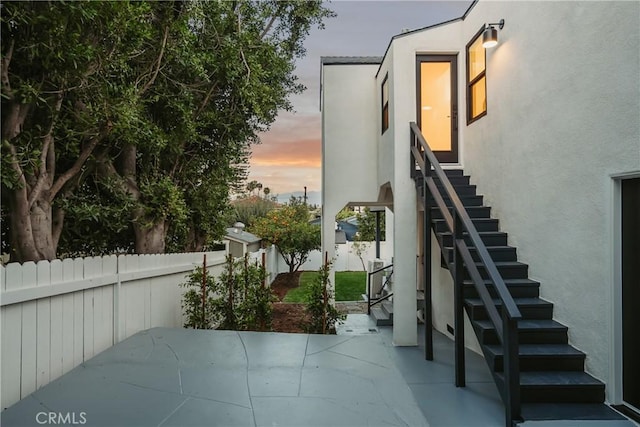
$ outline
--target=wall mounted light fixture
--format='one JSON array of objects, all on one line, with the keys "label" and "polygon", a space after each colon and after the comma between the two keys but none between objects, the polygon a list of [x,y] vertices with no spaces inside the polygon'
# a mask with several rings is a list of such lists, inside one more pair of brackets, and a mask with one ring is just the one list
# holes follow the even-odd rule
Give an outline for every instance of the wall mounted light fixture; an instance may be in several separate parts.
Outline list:
[{"label": "wall mounted light fixture", "polygon": [[497,23],[492,23],[486,24],[486,27],[483,33],[483,44],[482,44],[484,48],[491,48],[497,45],[498,41],[498,37],[497,30],[494,26],[498,26],[498,29],[503,29],[505,21],[502,19]]}]

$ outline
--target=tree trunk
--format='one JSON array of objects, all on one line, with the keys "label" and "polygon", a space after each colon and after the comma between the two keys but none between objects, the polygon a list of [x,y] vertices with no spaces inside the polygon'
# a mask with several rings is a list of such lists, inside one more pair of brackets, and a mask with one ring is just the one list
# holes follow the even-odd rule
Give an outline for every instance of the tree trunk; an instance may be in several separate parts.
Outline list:
[{"label": "tree trunk", "polygon": [[133,225],[135,236],[135,249],[137,254],[160,254],[165,252],[165,245],[168,228],[168,221],[163,219],[152,223],[150,226],[143,221],[134,221]]},{"label": "tree trunk", "polygon": [[185,247],[185,252],[202,252],[204,249],[206,238],[205,234],[200,232],[196,231],[192,225],[189,230],[187,240]]},{"label": "tree trunk", "polygon": [[42,199],[36,200],[30,210],[26,199],[15,193],[10,196],[12,200],[12,207],[10,217],[11,225],[12,245],[11,262],[18,262],[52,260],[56,258],[57,241],[54,237],[53,208],[50,202]]}]

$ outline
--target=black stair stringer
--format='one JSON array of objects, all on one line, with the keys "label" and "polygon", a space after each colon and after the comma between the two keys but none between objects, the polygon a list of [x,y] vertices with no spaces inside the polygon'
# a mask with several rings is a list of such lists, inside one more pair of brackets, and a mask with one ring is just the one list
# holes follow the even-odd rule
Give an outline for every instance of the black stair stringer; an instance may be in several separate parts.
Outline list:
[{"label": "black stair stringer", "polygon": [[[553,305],[539,297],[539,283],[528,278],[528,265],[518,262],[516,248],[508,246],[508,234],[499,230],[498,220],[491,217],[491,208],[483,204],[483,197],[476,194],[476,186],[469,184],[470,180],[461,169],[444,170],[454,188],[459,193],[467,210],[523,317],[518,323],[518,335],[522,416],[525,420],[538,420],[625,419],[620,415],[604,404],[604,384],[584,371],[585,354],[576,349],[568,343],[567,327],[553,320]],[[463,295],[465,300],[464,306],[494,379],[504,401],[506,401],[503,373],[503,359],[502,350],[493,327],[471,280],[465,276]],[[445,265],[453,272],[453,246],[451,236],[444,223],[442,214],[431,200],[431,228],[436,235]],[[422,194],[422,178],[419,174],[415,181],[418,194]],[[442,183],[435,177],[436,186],[442,191]],[[479,268],[482,277],[489,282],[483,268]],[[470,252],[477,261],[475,248],[470,247]],[[496,299],[496,295],[489,283],[489,292]],[[449,198],[443,195],[446,204],[451,209]]]}]

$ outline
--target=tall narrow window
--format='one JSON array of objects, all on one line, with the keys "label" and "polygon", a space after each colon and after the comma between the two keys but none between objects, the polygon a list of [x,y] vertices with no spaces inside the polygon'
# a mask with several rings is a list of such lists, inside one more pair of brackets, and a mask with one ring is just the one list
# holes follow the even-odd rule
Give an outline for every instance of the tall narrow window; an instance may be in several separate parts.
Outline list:
[{"label": "tall narrow window", "polygon": [[383,133],[388,129],[389,125],[389,102],[388,79],[388,75],[386,75],[383,81],[381,89],[382,110],[381,119],[381,128]]},{"label": "tall narrow window", "polygon": [[483,27],[466,46],[467,68],[467,124],[469,124],[485,115],[487,111],[486,90],[486,61],[485,50],[482,45],[482,39]]}]

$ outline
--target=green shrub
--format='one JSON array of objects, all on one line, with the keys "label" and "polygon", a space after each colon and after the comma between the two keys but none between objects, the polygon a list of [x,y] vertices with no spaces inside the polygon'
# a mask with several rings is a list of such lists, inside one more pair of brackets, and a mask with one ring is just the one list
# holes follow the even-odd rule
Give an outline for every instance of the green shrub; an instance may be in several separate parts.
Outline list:
[{"label": "green shrub", "polygon": [[[185,328],[204,329],[212,329],[215,321],[214,298],[214,287],[215,279],[207,273],[205,278],[202,267],[197,267],[188,277],[188,281],[179,285],[187,289],[183,296],[182,308],[186,318],[184,325]],[[204,307],[203,304],[203,292],[205,296],[204,299]]]},{"label": "green shrub", "polygon": [[306,310],[309,315],[309,320],[304,326],[305,332],[323,334],[334,333],[336,323],[341,323],[347,316],[338,312],[334,305],[330,303],[332,296],[331,290],[328,287],[330,283],[329,276],[331,266],[331,262],[327,262],[318,270],[318,274],[314,277],[309,288],[309,293],[306,300]]},{"label": "green shrub", "polygon": [[265,273],[264,267],[249,262],[248,253],[243,259],[235,260],[231,255],[227,256],[224,270],[216,280],[207,274],[205,290],[205,305],[203,311],[202,302],[202,280],[203,276],[201,267],[197,267],[194,272],[189,275],[189,280],[180,286],[191,288],[184,294],[182,307],[187,317],[184,327],[202,329],[251,330],[270,331],[272,323],[272,308],[271,303],[276,300],[270,289],[264,285]]}]

